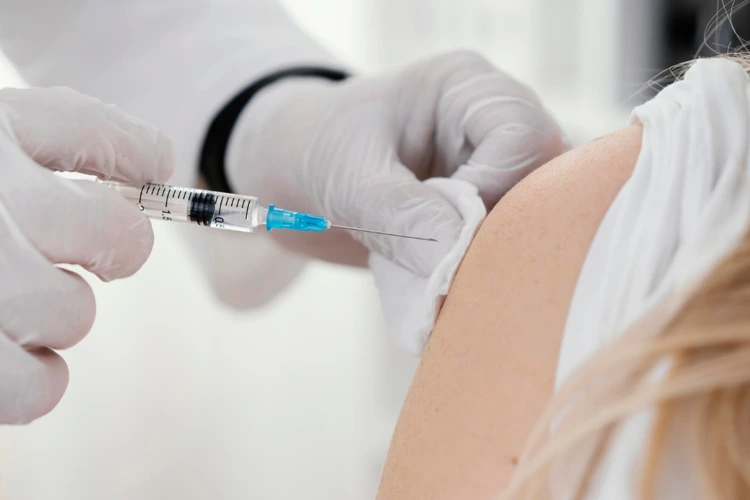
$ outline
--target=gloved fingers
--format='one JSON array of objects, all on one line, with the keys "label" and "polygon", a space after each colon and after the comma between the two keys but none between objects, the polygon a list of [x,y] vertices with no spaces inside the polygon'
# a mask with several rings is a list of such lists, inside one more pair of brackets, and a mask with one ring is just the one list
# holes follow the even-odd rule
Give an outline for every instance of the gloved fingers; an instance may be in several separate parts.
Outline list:
[{"label": "gloved fingers", "polygon": [[5,187],[0,193],[0,202],[6,205],[9,219],[21,227],[26,238],[52,263],[78,264],[107,281],[131,275],[141,267],[149,255],[153,245],[153,233],[149,220],[131,204],[112,189],[95,183],[77,182],[62,178],[36,165],[21,153],[4,152],[3,156],[8,163],[7,168],[0,172],[0,179]]},{"label": "gloved fingers", "polygon": [[57,190],[61,216],[59,225],[53,228],[43,228],[38,225],[27,231],[27,235],[51,262],[76,264],[95,274],[103,280],[108,281],[130,276],[140,269],[150,255],[154,241],[151,223],[138,209],[112,189],[100,184],[76,182],[66,179],[54,178],[61,187]]},{"label": "gloved fingers", "polygon": [[[563,143],[557,141],[553,135],[542,136],[532,133],[528,134],[500,129],[484,137],[467,162],[458,168],[451,178],[466,181],[478,187],[479,194],[486,206],[490,209],[514,186],[533,171],[563,153]],[[495,161],[488,160],[496,157]]]},{"label": "gloved fingers", "polygon": [[480,195],[490,209],[519,179],[561,153],[563,148],[561,131],[531,89],[498,70],[485,60],[484,64],[476,63],[448,78],[438,104],[436,143],[436,154],[432,175],[441,176],[453,176],[461,168],[472,172],[462,172],[455,177],[475,183],[480,191]]},{"label": "gloved fingers", "polygon": [[12,342],[0,328],[0,424],[22,424],[30,422],[46,414],[54,408],[60,400],[67,387],[69,376],[67,365],[59,355],[48,349],[27,350]]},{"label": "gloved fingers", "polygon": [[[557,127],[546,112],[534,91],[525,85],[497,69],[487,61],[475,55],[472,64],[465,63],[446,76],[444,82],[440,85],[437,99],[435,118],[438,168],[453,169],[467,160],[474,144],[485,134],[501,126],[522,126],[522,131],[544,128],[549,123]],[[451,171],[437,171],[438,175],[450,175]]]},{"label": "gloved fingers", "polygon": [[0,243],[0,274],[3,278],[3,283],[0,287],[0,329],[17,344],[26,347],[49,347],[59,349],[70,347],[87,334],[93,324],[95,313],[95,300],[92,290],[83,278],[74,273],[57,268],[45,259],[25,237],[13,220],[9,219],[7,210],[0,203],[0,233],[4,236]]},{"label": "gloved fingers", "polygon": [[0,328],[19,345],[27,348],[46,347],[60,350],[72,347],[86,336],[93,325],[96,309],[94,293],[84,279],[75,273],[47,264],[48,268],[34,270],[39,275],[45,276],[33,284],[19,284],[22,292],[6,298],[0,306]]},{"label": "gloved fingers", "polygon": [[416,274],[427,277],[444,258],[459,236],[463,223],[461,217],[452,205],[435,191],[421,182],[404,165],[399,164],[387,170],[392,174],[387,177],[369,179],[345,195],[338,195],[330,217],[333,223],[392,233],[436,239],[439,242],[428,242],[352,231],[352,236],[372,251],[382,255]]},{"label": "gloved fingers", "polygon": [[475,103],[473,112],[466,115],[464,119],[466,136],[473,150],[471,156],[456,172],[453,177],[471,182],[479,188],[479,193],[487,206],[491,208],[518,182],[534,170],[561,154],[565,148],[561,131],[552,118],[540,107],[535,107],[532,101],[520,99],[488,98]]},{"label": "gloved fingers", "polygon": [[164,182],[172,175],[175,162],[173,147],[169,139],[155,128],[123,112],[115,106],[107,105],[96,99],[65,88],[37,89],[16,89],[8,88],[0,90],[0,109],[4,118],[0,126],[13,136],[23,151],[39,164],[54,170],[74,172],[95,175],[101,178],[133,183]]}]

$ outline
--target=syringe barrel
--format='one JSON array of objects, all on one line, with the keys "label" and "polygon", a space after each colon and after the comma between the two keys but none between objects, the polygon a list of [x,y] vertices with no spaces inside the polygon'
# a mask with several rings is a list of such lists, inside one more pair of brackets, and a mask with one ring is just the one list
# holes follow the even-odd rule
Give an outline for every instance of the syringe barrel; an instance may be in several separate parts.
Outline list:
[{"label": "syringe barrel", "polygon": [[103,183],[116,190],[135,205],[150,218],[168,221],[190,222],[221,229],[245,232],[255,232],[259,226],[265,223],[265,210],[258,204],[257,197],[238,195],[212,191],[157,184],[148,184],[136,186],[112,182]]}]

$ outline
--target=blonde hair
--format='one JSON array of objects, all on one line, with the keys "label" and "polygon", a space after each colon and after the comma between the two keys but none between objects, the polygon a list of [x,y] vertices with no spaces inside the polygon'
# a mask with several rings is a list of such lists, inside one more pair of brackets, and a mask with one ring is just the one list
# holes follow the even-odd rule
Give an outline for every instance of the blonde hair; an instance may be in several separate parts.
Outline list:
[{"label": "blonde hair", "polygon": [[[673,297],[636,325],[611,346],[599,353],[574,374],[558,393],[537,422],[509,486],[501,498],[549,498],[553,492],[572,492],[571,499],[584,497],[610,441],[626,419],[642,410],[652,411],[650,438],[645,442],[633,490],[643,500],[659,498],[661,471],[669,464],[664,458],[668,445],[680,446],[679,460],[684,462],[690,469],[689,485],[700,489],[701,498],[722,499],[750,499],[750,232],[731,254],[715,266],[705,279],[679,297]],[[749,68],[747,55],[740,61]]]}]

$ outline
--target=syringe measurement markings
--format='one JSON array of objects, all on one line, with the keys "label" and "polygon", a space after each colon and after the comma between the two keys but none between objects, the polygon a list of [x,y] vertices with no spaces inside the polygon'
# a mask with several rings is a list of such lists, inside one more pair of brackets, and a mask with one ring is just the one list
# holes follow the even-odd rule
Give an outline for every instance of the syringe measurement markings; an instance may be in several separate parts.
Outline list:
[{"label": "syringe measurement markings", "polygon": [[[194,204],[185,208],[188,212],[186,220],[194,221],[201,225],[217,227],[217,228],[243,231],[249,228],[234,224],[224,225],[224,219],[219,217],[223,212],[224,203],[228,201],[231,208],[246,208],[245,219],[249,221],[249,209],[254,207],[254,217],[259,225],[267,224],[266,218],[268,209],[257,206],[257,198],[239,195],[159,184],[143,183],[139,192],[138,203],[140,210],[144,210],[142,197],[144,193],[158,197],[162,195],[165,199],[165,207],[169,208],[169,198],[186,199],[192,201],[195,196]],[[321,217],[302,213],[306,217],[316,219],[317,228],[312,230],[321,231],[330,228],[335,228],[352,231],[357,231],[425,241],[438,241],[432,238],[425,238],[332,224]],[[304,231],[311,227],[296,223],[292,225],[286,223],[277,227]],[[156,218],[157,214],[149,208],[147,215],[151,218]],[[129,186],[116,182],[109,182],[112,187]],[[216,197],[220,199],[218,210],[214,213]],[[174,219],[164,217],[170,212],[162,212],[162,218],[170,221]],[[230,209],[230,216],[236,213]],[[287,213],[295,214],[295,212],[281,211]],[[128,198],[133,199],[127,194],[123,194]],[[211,215],[216,215],[211,222]],[[249,231],[254,232],[254,226]],[[156,201],[155,197],[149,201]],[[134,189],[135,185],[128,188]],[[257,212],[262,211],[262,216]],[[181,215],[179,220],[183,220]]]}]

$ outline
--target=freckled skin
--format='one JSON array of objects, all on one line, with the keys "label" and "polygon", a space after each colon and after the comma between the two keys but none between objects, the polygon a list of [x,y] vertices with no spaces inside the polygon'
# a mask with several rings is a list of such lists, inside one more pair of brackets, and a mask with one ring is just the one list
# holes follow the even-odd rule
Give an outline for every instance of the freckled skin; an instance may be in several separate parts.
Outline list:
[{"label": "freckled skin", "polygon": [[598,226],[620,188],[629,177],[640,150],[642,129],[637,124],[566,153],[533,173],[512,190],[489,215],[472,244],[458,272],[405,403],[392,442],[378,494],[380,500],[403,499],[490,499],[507,485],[534,422],[552,394],[561,336],[578,275]]}]

